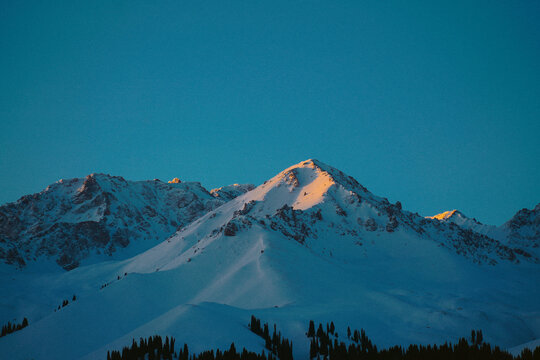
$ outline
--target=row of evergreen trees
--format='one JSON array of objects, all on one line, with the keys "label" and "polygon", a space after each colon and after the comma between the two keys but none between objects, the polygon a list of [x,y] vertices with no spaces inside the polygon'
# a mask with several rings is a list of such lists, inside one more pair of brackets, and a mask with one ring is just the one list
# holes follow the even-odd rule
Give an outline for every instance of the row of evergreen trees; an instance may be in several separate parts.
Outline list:
[{"label": "row of evergreen trees", "polygon": [[175,338],[166,336],[164,341],[160,335],[155,335],[145,339],[141,338],[138,343],[133,339],[131,347],[125,347],[120,351],[113,350],[107,352],[107,360],[202,360],[275,360],[270,353],[267,358],[264,351],[260,354],[248,351],[244,348],[240,353],[238,353],[233,342],[228,350],[222,351],[220,349],[205,351],[199,354],[194,354],[190,355],[187,344],[177,351],[175,351]]},{"label": "row of evergreen trees", "polygon": [[[310,359],[339,360],[431,360],[435,359],[448,360],[540,360],[540,346],[533,351],[526,349],[519,355],[515,357],[496,346],[494,347],[483,341],[483,333],[479,330],[472,330],[470,340],[462,338],[455,344],[447,343],[440,345],[411,345],[407,347],[395,346],[385,349],[379,350],[367,336],[363,329],[351,331],[350,327],[347,328],[347,340],[341,342],[333,321],[324,327],[320,323],[317,328],[311,320],[306,334],[310,340]],[[175,349],[175,338],[166,337],[164,342],[158,335],[145,339],[141,338],[139,342],[133,341],[131,347],[125,347],[120,351],[107,352],[107,360],[242,360],[277,360],[292,360],[292,342],[282,336],[281,332],[277,332],[275,324],[272,335],[270,333],[268,323],[261,324],[261,320],[252,315],[248,327],[251,331],[265,340],[265,347],[269,352],[267,356],[264,351],[260,354],[248,351],[244,348],[238,353],[233,342],[228,350],[210,350],[197,354],[190,354],[187,344],[177,351]]]},{"label": "row of evergreen trees", "polygon": [[252,315],[249,325],[250,330],[261,337],[265,340],[265,346],[271,353],[275,355],[281,360],[293,360],[292,351],[292,342],[286,338],[282,337],[281,332],[276,332],[276,327],[275,323],[272,335],[270,336],[268,323],[265,323],[261,328],[261,321]]},{"label": "row of evergreen trees", "polygon": [[175,353],[175,339],[171,337],[171,339],[167,336],[164,342],[161,336],[157,335],[146,339],[140,338],[139,343],[138,343],[133,339],[131,347],[124,347],[121,352],[117,351],[107,352],[107,360],[146,359],[148,354],[148,360],[171,360],[173,359],[188,360],[189,355],[187,345],[184,345],[184,349],[180,350],[180,354]]},{"label": "row of evergreen trees", "polygon": [[22,322],[21,324],[12,324],[12,323],[8,321],[8,323],[2,326],[0,337],[2,337],[9,334],[22,329],[28,326],[28,321],[26,317],[25,317]]},{"label": "row of evergreen trees", "polygon": [[234,343],[232,343],[228,351],[221,352],[218,348],[214,354],[213,350],[203,352],[198,355],[194,355],[189,359],[194,360],[275,360],[271,353],[267,357],[264,351],[260,354],[248,351],[244,348],[239,354],[236,350]]},{"label": "row of evergreen trees", "polygon": [[315,332],[315,323],[310,320],[307,336],[311,338],[310,347],[310,359],[345,360],[430,360],[434,359],[451,360],[540,360],[540,346],[533,351],[526,349],[519,355],[515,357],[497,347],[483,342],[483,333],[479,330],[472,330],[470,342],[463,337],[456,344],[448,343],[439,346],[435,345],[411,345],[405,349],[400,346],[394,346],[387,349],[379,350],[366,335],[364,329],[351,331],[349,326],[347,332],[348,344],[339,340],[333,323],[327,324],[325,332],[321,323]]}]

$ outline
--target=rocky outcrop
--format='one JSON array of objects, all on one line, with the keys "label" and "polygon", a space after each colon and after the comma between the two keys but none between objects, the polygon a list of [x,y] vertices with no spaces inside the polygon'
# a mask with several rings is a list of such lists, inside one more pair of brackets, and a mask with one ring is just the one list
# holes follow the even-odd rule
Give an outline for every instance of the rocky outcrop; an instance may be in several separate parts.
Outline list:
[{"label": "rocky outcrop", "polygon": [[229,201],[245,193],[254,189],[256,187],[252,184],[235,184],[213,189],[209,192],[214,196],[224,201]]},{"label": "rocky outcrop", "polygon": [[509,243],[529,247],[536,248],[540,248],[540,203],[535,206],[535,208],[530,210],[525,208],[519,211],[507,222],[501,226],[502,230],[506,233],[509,240]]},{"label": "rocky outcrop", "polygon": [[85,261],[90,261],[93,255],[122,259],[123,249],[136,241],[141,249],[150,248],[174,233],[178,228],[182,227],[226,202],[249,187],[243,186],[235,192],[227,191],[227,197],[211,194],[198,183],[194,183],[175,181],[164,183],[158,180],[132,182],[120,177],[101,174],[92,174],[82,179],[61,180],[37,194],[24,196],[16,202],[0,206],[0,260],[8,264],[21,267],[39,258],[46,258],[54,261],[66,270],[74,269]]}]

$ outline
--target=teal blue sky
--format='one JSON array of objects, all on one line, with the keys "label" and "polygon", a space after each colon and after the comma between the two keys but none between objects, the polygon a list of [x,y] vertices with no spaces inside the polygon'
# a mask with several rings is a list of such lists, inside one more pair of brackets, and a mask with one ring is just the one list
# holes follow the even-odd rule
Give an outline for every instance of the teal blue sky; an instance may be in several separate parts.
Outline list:
[{"label": "teal blue sky", "polygon": [[500,224],[524,207],[532,208],[540,199],[540,1],[456,1],[449,2],[379,1],[325,1],[213,1],[105,1],[3,2],[0,17],[0,203],[14,201],[24,194],[36,192],[60,178],[81,177],[93,172],[108,173],[135,180],[178,177],[184,180],[199,181],[208,188],[239,182],[260,183],[285,168],[308,158],[316,158],[349,174],[378,195],[401,201],[406,209],[428,215],[455,208],[485,223]]}]

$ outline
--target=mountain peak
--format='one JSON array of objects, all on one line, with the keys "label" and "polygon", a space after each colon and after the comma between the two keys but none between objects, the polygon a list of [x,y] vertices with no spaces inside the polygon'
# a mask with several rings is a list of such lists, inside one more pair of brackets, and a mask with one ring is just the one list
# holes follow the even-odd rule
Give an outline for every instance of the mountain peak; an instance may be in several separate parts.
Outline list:
[{"label": "mountain peak", "polygon": [[515,240],[516,239],[526,240],[530,246],[539,247],[540,223],[540,203],[530,210],[526,208],[520,210],[508,221],[501,227],[506,230],[511,238]]},{"label": "mountain peak", "polygon": [[453,217],[454,216],[463,215],[462,213],[455,209],[454,210],[446,211],[432,216],[428,216],[425,218],[441,220],[446,220]]},{"label": "mountain peak", "polygon": [[274,214],[285,205],[295,210],[305,211],[309,209],[319,210],[322,203],[326,203],[325,208],[342,209],[353,203],[358,203],[362,199],[374,205],[383,203],[385,199],[379,198],[370,193],[352,177],[347,175],[341,171],[315,159],[308,159],[287,168],[268,180],[245,196],[241,198],[243,202],[261,202],[257,209],[270,216]]},{"label": "mountain peak", "polygon": [[356,189],[366,193],[368,190],[361,185],[352,177],[347,175],[340,170],[315,159],[310,158],[292,166],[284,170],[271,180],[287,178],[286,181],[291,185],[300,186],[304,186],[312,182],[316,178],[321,178],[326,179],[325,183],[330,186],[337,183],[350,190]]},{"label": "mountain peak", "polygon": [[315,170],[324,171],[328,168],[332,168],[331,167],[315,159],[307,159],[291,166],[283,170],[278,176],[282,174],[284,174],[292,172],[297,169],[310,169]]},{"label": "mountain peak", "polygon": [[429,216],[425,217],[431,219],[438,220],[442,222],[450,222],[456,224],[465,228],[473,229],[478,232],[485,233],[481,229],[485,227],[489,228],[491,226],[480,223],[476,218],[471,218],[467,216],[458,210],[454,209],[454,210],[444,212],[433,216]]},{"label": "mountain peak", "polygon": [[319,161],[320,160],[310,158],[310,159],[305,160],[295,165],[295,166],[300,167],[307,167],[311,168],[318,167],[323,167],[326,165]]}]

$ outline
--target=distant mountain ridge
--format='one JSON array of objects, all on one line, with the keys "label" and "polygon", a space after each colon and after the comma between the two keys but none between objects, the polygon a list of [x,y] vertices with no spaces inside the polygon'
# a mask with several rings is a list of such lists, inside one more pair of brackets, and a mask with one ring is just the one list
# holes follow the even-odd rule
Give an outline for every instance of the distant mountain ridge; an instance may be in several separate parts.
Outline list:
[{"label": "distant mountain ridge", "polygon": [[519,246],[537,255],[540,255],[540,203],[532,209],[525,209],[519,210],[510,220],[499,226],[482,224],[478,220],[468,217],[458,210],[447,211],[433,216],[425,217],[431,219],[436,219],[443,222],[449,223],[453,223],[459,226],[493,238],[508,246]]},{"label": "distant mountain ridge", "polygon": [[[84,178],[61,180],[49,186],[40,193],[24,196],[16,202],[0,206],[0,259],[20,267],[35,260],[51,258],[68,271],[94,255],[101,255],[101,259],[126,257],[134,255],[151,247],[164,240],[176,230],[248,189],[249,185],[238,186],[235,193],[229,192],[224,196],[218,192],[211,194],[198,182],[182,182],[177,179],[167,183],[158,180],[140,181],[129,181],[119,176],[112,176],[104,174],[91,174]],[[122,251],[130,245],[130,252]]]},{"label": "distant mountain ridge", "polygon": [[[234,184],[207,191],[199,182],[183,182],[176,178],[166,183],[156,179],[145,181],[128,181],[121,177],[102,174],[91,174],[86,177],[59,181],[37,194],[24,196],[16,202],[0,206],[0,260],[21,267],[39,258],[51,258],[66,270],[73,269],[94,255],[101,259],[131,256],[141,252],[164,240],[177,230],[216,208],[254,189],[253,184]],[[376,197],[354,179],[333,168],[318,161],[310,159],[287,169],[278,175],[293,190],[300,186],[299,180],[307,167],[323,175],[330,185],[348,192],[335,199],[336,212],[349,222],[338,226],[344,234],[355,236],[360,231],[382,231],[393,232],[397,227],[407,228],[425,236],[431,236],[442,245],[456,249],[480,262],[485,261],[493,263],[497,261],[490,253],[501,259],[519,260],[519,258],[534,259],[528,251],[535,253],[540,237],[540,204],[533,210],[523,209],[501,227],[482,224],[455,209],[423,219],[410,212],[402,211],[400,203],[390,204],[386,198]],[[305,239],[309,232],[316,234],[317,230],[309,228],[310,219],[299,220],[294,224],[287,223],[285,217],[299,215],[314,196],[333,197],[333,190],[327,194],[308,191],[294,203],[287,204],[277,212],[282,219],[272,225],[297,239]],[[351,220],[345,209],[351,206],[363,209],[364,214]],[[243,226],[232,221],[227,230]],[[446,227],[443,223],[457,224],[460,229]],[[524,248],[514,252],[512,245]],[[485,254],[473,249],[482,248]],[[320,212],[311,216],[320,216]]]}]

